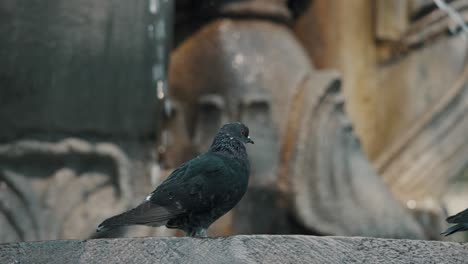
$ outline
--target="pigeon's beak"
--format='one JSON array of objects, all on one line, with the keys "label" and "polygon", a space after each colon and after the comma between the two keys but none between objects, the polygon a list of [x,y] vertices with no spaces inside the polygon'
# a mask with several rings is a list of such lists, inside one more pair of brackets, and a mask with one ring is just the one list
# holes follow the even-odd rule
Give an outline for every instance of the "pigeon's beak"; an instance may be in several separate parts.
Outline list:
[{"label": "pigeon's beak", "polygon": [[246,143],[249,143],[254,144],[254,141],[249,137],[247,137],[247,139]]}]

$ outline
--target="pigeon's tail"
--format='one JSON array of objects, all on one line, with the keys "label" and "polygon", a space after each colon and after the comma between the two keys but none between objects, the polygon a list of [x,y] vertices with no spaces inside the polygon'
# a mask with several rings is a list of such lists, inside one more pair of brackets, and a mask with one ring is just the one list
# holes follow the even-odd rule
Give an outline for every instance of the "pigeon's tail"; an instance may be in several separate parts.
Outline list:
[{"label": "pigeon's tail", "polygon": [[105,231],[123,226],[134,225],[147,225],[156,227],[161,226],[166,224],[168,220],[179,214],[178,212],[172,212],[163,207],[150,202],[145,202],[141,204],[135,208],[121,214],[112,217],[107,219],[100,224],[97,228],[97,232]]},{"label": "pigeon's tail", "polygon": [[464,231],[468,230],[468,223],[461,223],[450,227],[445,231],[441,233],[441,235],[448,236],[452,234],[460,231]]}]

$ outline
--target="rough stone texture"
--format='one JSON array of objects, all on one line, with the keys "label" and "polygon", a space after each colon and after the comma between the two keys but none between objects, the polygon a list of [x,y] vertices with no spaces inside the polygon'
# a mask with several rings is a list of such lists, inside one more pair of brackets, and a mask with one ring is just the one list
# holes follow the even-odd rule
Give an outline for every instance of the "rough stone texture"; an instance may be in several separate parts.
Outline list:
[{"label": "rough stone texture", "polygon": [[238,236],[200,239],[186,238],[130,238],[107,240],[102,239],[82,241],[49,241],[0,245],[0,262],[4,264],[53,263],[149,263],[201,263],[205,264],[232,263],[383,263],[422,263],[426,264],[435,263],[439,264],[446,263],[454,264],[467,262],[468,256],[468,244],[444,242],[405,240],[376,239],[361,237],[325,237],[303,236]]}]

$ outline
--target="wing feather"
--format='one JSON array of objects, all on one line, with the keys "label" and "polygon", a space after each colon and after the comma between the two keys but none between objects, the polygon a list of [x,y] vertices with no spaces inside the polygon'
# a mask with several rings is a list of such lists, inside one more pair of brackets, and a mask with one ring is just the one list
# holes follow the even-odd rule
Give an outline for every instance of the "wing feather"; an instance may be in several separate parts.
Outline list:
[{"label": "wing feather", "polygon": [[468,209],[466,209],[463,211],[458,213],[458,214],[448,217],[446,220],[448,223],[468,223]]},{"label": "wing feather", "polygon": [[181,210],[169,210],[166,208],[150,202],[146,201],[141,204],[135,208],[118,215],[112,217],[106,220],[98,226],[98,231],[101,231],[121,226],[132,225],[140,225],[161,226],[167,223],[167,221],[184,212]]}]

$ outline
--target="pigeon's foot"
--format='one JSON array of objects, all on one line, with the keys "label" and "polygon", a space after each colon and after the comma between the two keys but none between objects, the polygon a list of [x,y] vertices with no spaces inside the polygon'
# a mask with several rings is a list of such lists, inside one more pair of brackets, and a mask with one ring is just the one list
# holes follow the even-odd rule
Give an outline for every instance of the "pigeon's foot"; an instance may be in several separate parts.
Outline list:
[{"label": "pigeon's foot", "polygon": [[186,231],[187,235],[187,236],[191,237],[195,237],[200,238],[208,237],[207,233],[207,229],[205,228],[194,228],[196,229],[191,229],[188,231]]},{"label": "pigeon's foot", "polygon": [[101,224],[101,225],[98,226],[96,230],[96,232],[102,232],[110,230],[110,228]]}]

